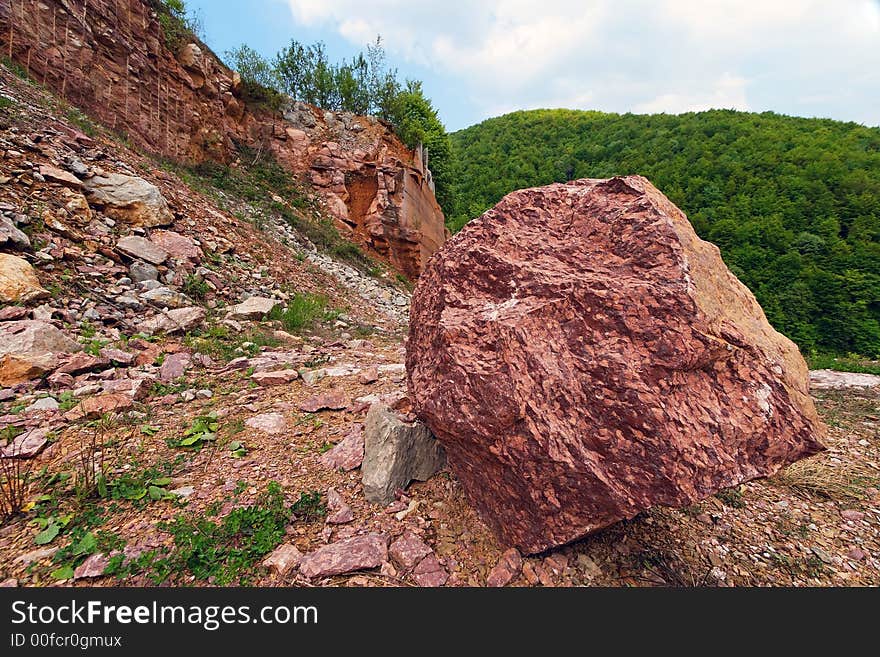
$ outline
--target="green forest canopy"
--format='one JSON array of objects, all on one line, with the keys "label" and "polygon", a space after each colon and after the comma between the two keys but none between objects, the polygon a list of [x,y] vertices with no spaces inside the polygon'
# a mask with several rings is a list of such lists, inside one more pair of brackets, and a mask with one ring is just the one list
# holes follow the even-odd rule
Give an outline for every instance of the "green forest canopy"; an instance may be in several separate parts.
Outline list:
[{"label": "green forest canopy", "polygon": [[623,115],[571,110],[537,110],[511,113],[452,134],[454,160],[455,198],[449,224],[453,231],[498,202],[504,194],[517,189],[585,177],[643,174],[685,211],[700,236],[717,244],[728,266],[754,292],[772,324],[796,342],[804,352],[855,353],[876,358],[880,350],[880,129],[822,119],[809,119],[721,110],[675,115]]}]

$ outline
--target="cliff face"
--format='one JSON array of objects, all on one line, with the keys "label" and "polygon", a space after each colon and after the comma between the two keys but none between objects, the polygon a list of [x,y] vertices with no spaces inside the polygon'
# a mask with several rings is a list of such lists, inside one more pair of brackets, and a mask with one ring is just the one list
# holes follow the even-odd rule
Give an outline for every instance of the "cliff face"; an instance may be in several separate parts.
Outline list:
[{"label": "cliff face", "polygon": [[427,258],[446,240],[443,216],[434,196],[429,173],[417,154],[406,148],[385,125],[372,118],[323,111],[302,103],[291,103],[277,113],[246,105],[240,97],[240,80],[206,49],[197,43],[185,43],[175,53],[169,49],[152,6],[145,0],[0,0],[0,47],[2,54],[24,66],[30,76],[148,152],[184,161],[214,160],[229,163],[236,155],[235,142],[271,153],[292,172],[313,185],[323,196],[342,233],[387,260],[392,266],[412,278],[420,273]]}]

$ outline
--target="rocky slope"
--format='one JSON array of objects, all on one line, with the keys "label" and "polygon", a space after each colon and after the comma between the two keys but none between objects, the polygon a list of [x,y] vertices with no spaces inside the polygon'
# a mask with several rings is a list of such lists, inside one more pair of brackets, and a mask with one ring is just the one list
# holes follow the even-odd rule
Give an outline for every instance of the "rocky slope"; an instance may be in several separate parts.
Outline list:
[{"label": "rocky slope", "polygon": [[302,103],[287,102],[278,112],[244,101],[239,77],[224,66],[203,44],[193,42],[173,43],[163,34],[155,10],[147,0],[52,0],[35,4],[21,0],[0,3],[0,50],[23,67],[35,79],[145,151],[185,162],[209,160],[230,164],[239,157],[239,147],[272,152],[280,163],[322,192],[326,207],[346,236],[371,250],[409,277],[417,276],[428,257],[446,240],[444,217],[434,197],[431,175],[416,153],[407,149],[386,126],[371,118],[323,111]]}]

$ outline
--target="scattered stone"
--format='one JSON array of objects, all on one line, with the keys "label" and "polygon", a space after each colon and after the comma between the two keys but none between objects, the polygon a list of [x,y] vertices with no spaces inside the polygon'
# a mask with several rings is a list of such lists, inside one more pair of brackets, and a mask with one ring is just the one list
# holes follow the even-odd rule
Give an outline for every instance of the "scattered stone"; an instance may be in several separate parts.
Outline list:
[{"label": "scattered stone", "polygon": [[302,557],[300,564],[300,573],[307,578],[324,577],[347,573],[359,570],[371,569],[380,567],[387,557],[387,538],[384,534],[371,533],[341,540],[330,544]]},{"label": "scattered stone", "polygon": [[159,189],[142,178],[115,173],[107,176],[93,176],[84,182],[86,196],[91,204],[103,209],[105,214],[134,226],[151,227],[167,225],[173,223],[174,217]]},{"label": "scattered stone", "polygon": [[421,561],[414,569],[412,575],[413,580],[420,586],[425,587],[439,587],[444,585],[448,579],[448,574],[438,560],[436,556],[432,553]]},{"label": "scattered stone", "polygon": [[49,165],[41,165],[39,168],[40,175],[47,181],[56,183],[72,189],[80,189],[82,186],[82,182],[70,173]]},{"label": "scattered stone", "polygon": [[159,333],[184,333],[197,327],[203,323],[207,315],[203,308],[192,306],[164,311],[138,324],[138,331],[148,335]]},{"label": "scattered stone", "polygon": [[130,265],[129,270],[132,280],[136,282],[155,281],[158,279],[159,273],[158,269],[153,265],[140,260],[136,260]]},{"label": "scattered stone", "polygon": [[379,376],[378,367],[372,366],[361,371],[359,378],[359,382],[365,385],[373,383],[378,380]]},{"label": "scattered stone", "polygon": [[252,296],[241,303],[231,307],[227,313],[226,318],[236,320],[262,320],[273,308],[279,304],[278,300],[262,297]]},{"label": "scattered stone", "polygon": [[772,329],[753,294],[727,269],[716,246],[699,239],[683,213],[641,176],[581,181],[513,192],[471,224],[429,261],[414,294],[407,351],[408,388],[414,410],[447,448],[450,464],[467,496],[502,541],[528,555],[567,543],[655,505],[688,506],[720,489],[774,473],[786,465],[824,449],[818,439],[825,432],[809,395],[807,367],[795,344]]},{"label": "scattered stone", "polygon": [[188,485],[169,490],[169,493],[181,498],[187,498],[191,496],[195,491],[194,486]]},{"label": "scattered stone", "polygon": [[106,369],[110,364],[109,360],[103,357],[97,357],[85,352],[80,352],[73,355],[69,358],[56,371],[63,374],[76,375],[87,372]]},{"label": "scattered stone", "polygon": [[316,370],[301,370],[299,373],[303,381],[306,385],[312,386],[326,376],[326,371],[322,369],[318,369]]},{"label": "scattered stone", "polygon": [[371,502],[385,505],[393,501],[396,489],[404,489],[413,480],[425,481],[445,466],[445,456],[443,448],[432,436],[426,426],[419,422],[405,424],[388,407],[374,403],[367,415],[365,429],[365,451],[362,466],[362,481],[366,498]]},{"label": "scattered stone", "polygon": [[200,261],[203,256],[201,249],[189,238],[173,231],[161,230],[151,232],[150,241],[157,245],[167,253],[171,258],[182,261],[189,260],[196,262]]},{"label": "scattered stone", "polygon": [[276,548],[269,556],[264,559],[262,565],[280,576],[284,576],[288,572],[296,568],[304,556],[295,545],[289,543],[285,543]]},{"label": "scattered stone", "polygon": [[340,468],[347,471],[360,467],[364,457],[364,433],[361,425],[355,425],[341,442],[325,453],[320,457],[320,461],[324,466],[335,470]]},{"label": "scattered stone", "polygon": [[140,298],[156,306],[164,308],[179,309],[185,307],[192,307],[193,301],[184,294],[164,286],[161,286],[142,293]]},{"label": "scattered stone", "polygon": [[15,578],[10,578],[4,579],[0,584],[0,588],[15,588],[19,586],[19,581]]},{"label": "scattered stone", "polygon": [[302,402],[297,406],[302,412],[313,413],[323,410],[341,410],[347,408],[348,404],[348,398],[342,393],[324,393],[310,397]]},{"label": "scattered stone", "polygon": [[137,260],[144,261],[153,265],[160,265],[167,259],[168,253],[163,249],[149,240],[139,236],[132,235],[121,238],[116,245],[116,249],[129,256]]},{"label": "scattered stone", "polygon": [[59,404],[53,397],[43,397],[26,407],[24,411],[27,414],[43,412],[50,412],[58,410]]},{"label": "scattered stone", "polygon": [[191,362],[191,355],[186,352],[178,352],[174,353],[166,354],[159,370],[159,380],[166,383],[170,383],[182,377],[190,366]]},{"label": "scattered stone", "polygon": [[812,370],[809,374],[811,388],[818,390],[854,388],[873,388],[880,385],[880,376],[866,373],[843,372],[824,369],[819,370]]},{"label": "scattered stone", "polygon": [[20,555],[13,560],[13,564],[20,564],[26,566],[36,562],[51,558],[57,552],[59,548],[56,546],[35,549],[21,555]]},{"label": "scattered stone", "polygon": [[335,488],[328,488],[327,499],[327,505],[328,515],[325,521],[330,524],[344,524],[350,522],[355,518],[352,510]]},{"label": "scattered stone", "polygon": [[505,586],[515,579],[521,572],[523,563],[519,551],[515,548],[510,548],[503,553],[499,561],[489,574],[487,578],[487,586],[494,587],[501,587]]},{"label": "scattered stone", "polygon": [[58,367],[59,355],[79,351],[81,346],[49,323],[35,320],[22,320],[11,322],[0,322],[0,386],[11,386],[40,376]]},{"label": "scattered stone", "polygon": [[27,235],[16,227],[14,223],[3,215],[0,215],[0,246],[4,246],[8,245],[19,250],[27,250],[31,248],[31,244]]},{"label": "scattered stone", "polygon": [[250,377],[259,385],[265,387],[288,384],[300,377],[296,370],[287,369],[285,370],[279,370],[264,372],[256,372]]},{"label": "scattered stone", "polygon": [[401,537],[390,544],[389,551],[389,556],[394,563],[402,569],[407,570],[411,569],[434,551],[420,538],[410,531],[406,531]]},{"label": "scattered stone", "polygon": [[864,560],[867,556],[864,551],[857,547],[853,547],[847,552],[847,556],[851,559],[857,561]]},{"label": "scattered stone", "polygon": [[97,419],[108,413],[116,413],[128,410],[133,407],[133,401],[131,397],[127,395],[119,393],[107,393],[85,399],[68,411],[63,417],[69,421],[77,421],[81,419]]},{"label": "scattered stone", "polygon": [[135,357],[134,354],[110,347],[105,347],[100,350],[100,355],[104,358],[108,360],[125,366],[129,365],[133,362]]},{"label": "scattered stone", "polygon": [[95,578],[103,576],[104,572],[109,564],[110,557],[101,553],[97,553],[91,555],[81,564],[74,570],[74,580]]},{"label": "scattered stone", "polygon": [[48,429],[36,428],[21,434],[13,439],[12,443],[0,448],[0,457],[7,458],[27,459],[32,458],[41,452],[48,443]]},{"label": "scattered stone", "polygon": [[865,513],[861,511],[848,509],[841,511],[841,515],[844,519],[857,522],[862,521],[865,517]]},{"label": "scattered stone", "polygon": [[822,562],[828,564],[832,564],[834,560],[832,556],[826,551],[818,546],[811,547],[811,550]]},{"label": "scattered stone", "polygon": [[273,412],[257,415],[249,418],[245,421],[245,425],[253,429],[258,430],[270,435],[279,435],[287,432],[287,422],[282,414]]},{"label": "scattered stone", "polygon": [[7,306],[0,309],[0,322],[12,321],[26,318],[31,312],[26,306]]},{"label": "scattered stone", "polygon": [[42,287],[34,269],[26,260],[10,254],[0,253],[0,303],[24,303],[50,296],[50,292]]}]

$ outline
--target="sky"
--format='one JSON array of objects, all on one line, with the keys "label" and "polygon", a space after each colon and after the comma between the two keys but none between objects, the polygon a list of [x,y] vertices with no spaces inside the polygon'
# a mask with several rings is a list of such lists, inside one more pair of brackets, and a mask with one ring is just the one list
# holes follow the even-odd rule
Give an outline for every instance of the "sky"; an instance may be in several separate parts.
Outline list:
[{"label": "sky", "polygon": [[269,58],[293,39],[308,43],[324,41],[332,59],[349,58],[381,34],[390,61],[403,78],[420,79],[450,132],[519,109],[562,108],[641,113],[677,113],[717,108],[775,112],[806,117],[824,117],[880,126],[880,0],[441,0],[188,0],[187,5],[201,17],[207,42],[219,55],[244,42]]}]

